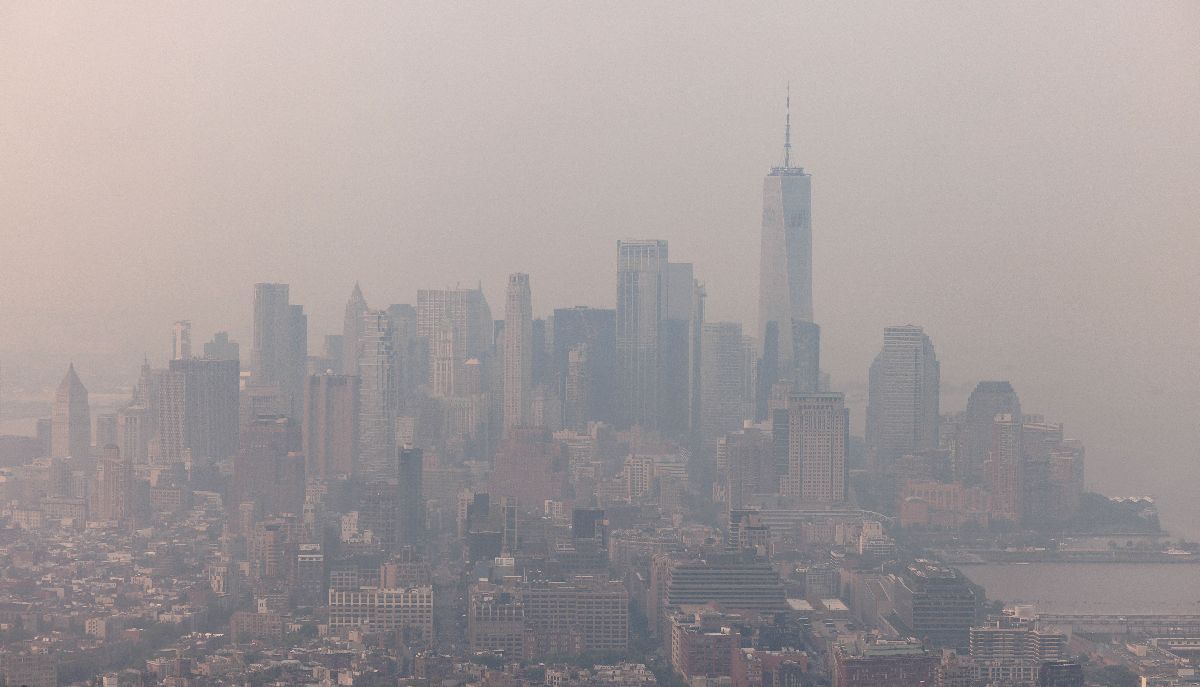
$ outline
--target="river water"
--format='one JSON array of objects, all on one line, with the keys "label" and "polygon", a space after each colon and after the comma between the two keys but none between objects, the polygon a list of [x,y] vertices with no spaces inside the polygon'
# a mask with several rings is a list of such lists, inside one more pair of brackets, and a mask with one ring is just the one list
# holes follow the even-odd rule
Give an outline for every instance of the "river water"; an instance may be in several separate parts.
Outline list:
[{"label": "river water", "polygon": [[1008,603],[1032,603],[1038,612],[1059,613],[1106,614],[1200,613],[1200,564],[1165,563],[1054,563],[1004,564],[991,563],[980,565],[962,565],[958,568],[972,580],[985,588],[988,599],[998,599]]}]

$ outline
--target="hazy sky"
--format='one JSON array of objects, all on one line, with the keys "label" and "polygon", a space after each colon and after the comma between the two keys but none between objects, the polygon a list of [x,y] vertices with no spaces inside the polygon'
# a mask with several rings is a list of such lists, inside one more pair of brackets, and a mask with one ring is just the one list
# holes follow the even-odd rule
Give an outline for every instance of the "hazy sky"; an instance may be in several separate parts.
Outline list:
[{"label": "hazy sky", "polygon": [[285,280],[310,313],[312,342],[340,327],[341,307],[358,278],[371,305],[414,301],[416,288],[481,282],[498,317],[507,272],[530,272],[536,313],[576,303],[612,307],[617,238],[667,238],[673,260],[692,261],[708,292],[710,318],[755,322],[762,175],[781,160],[783,87],[792,81],[795,159],[813,174],[816,318],[823,328],[823,362],[838,387],[860,396],[885,324],[924,325],[943,363],[944,409],[958,408],[978,378],[1010,378],[1028,412],[1044,412],[1088,444],[1090,484],[1112,490],[1165,492],[1200,473],[1200,3],[658,3],[95,3],[0,2],[0,356],[8,376],[54,382],[69,358],[94,385],[130,380],[143,351],[164,360],[173,319],[192,319],[195,340],[228,328],[248,351],[252,283]]}]

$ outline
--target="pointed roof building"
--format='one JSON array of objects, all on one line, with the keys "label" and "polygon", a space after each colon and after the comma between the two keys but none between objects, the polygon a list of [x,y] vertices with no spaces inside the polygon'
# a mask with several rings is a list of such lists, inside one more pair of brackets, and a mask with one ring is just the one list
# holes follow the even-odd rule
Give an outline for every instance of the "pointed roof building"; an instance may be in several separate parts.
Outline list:
[{"label": "pointed roof building", "polygon": [[57,390],[53,408],[51,438],[51,456],[57,458],[73,457],[84,458],[88,455],[91,441],[91,423],[87,389],[83,385],[71,363]]}]

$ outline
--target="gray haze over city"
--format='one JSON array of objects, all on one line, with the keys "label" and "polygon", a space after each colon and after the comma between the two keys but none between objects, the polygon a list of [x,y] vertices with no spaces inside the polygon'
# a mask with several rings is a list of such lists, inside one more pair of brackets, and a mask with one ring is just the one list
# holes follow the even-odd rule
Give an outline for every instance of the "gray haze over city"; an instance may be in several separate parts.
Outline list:
[{"label": "gray haze over city", "polygon": [[823,366],[848,396],[855,432],[861,432],[866,373],[886,324],[920,323],[934,340],[942,363],[943,409],[960,407],[977,379],[1009,378],[1031,412],[1052,412],[1088,445],[1090,485],[1166,496],[1167,519],[1200,534],[1200,512],[1183,513],[1171,485],[1200,477],[1200,269],[1200,117],[1200,7],[1193,3],[1058,3],[1054,4],[928,3],[912,6],[878,3],[760,3],[749,10],[730,3],[452,6],[444,3],[259,5],[238,3],[102,5],[7,3],[0,7],[0,350],[8,385],[52,389],[69,359],[98,387],[132,384],[142,356],[166,357],[172,320],[189,318],[199,337],[220,329],[249,344],[252,283],[285,280],[308,310],[314,336],[338,329],[343,302],[357,278],[372,302],[409,302],[416,289],[480,283],[495,307],[510,271],[530,272],[535,315],[576,304],[613,307],[616,240],[646,236],[669,240],[672,259],[691,261],[706,288],[709,319],[754,320],[762,173],[781,162],[784,89],[791,81],[795,159],[813,175],[814,301],[823,332]]},{"label": "gray haze over city", "polygon": [[1200,678],[1200,77],[1200,2],[515,3],[0,2],[0,687],[152,687],[1186,687]]}]

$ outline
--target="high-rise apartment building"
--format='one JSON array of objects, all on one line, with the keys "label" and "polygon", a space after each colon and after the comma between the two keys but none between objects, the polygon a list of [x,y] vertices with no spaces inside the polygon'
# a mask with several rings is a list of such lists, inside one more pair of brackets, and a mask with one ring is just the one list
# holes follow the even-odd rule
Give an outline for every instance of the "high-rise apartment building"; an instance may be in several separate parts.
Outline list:
[{"label": "high-rise apartment building", "polygon": [[[781,379],[793,380],[796,367],[796,348],[793,323],[813,321],[812,275],[811,177],[802,167],[792,166],[790,136],[790,109],[786,123],[783,165],[772,169],[764,180],[760,267],[758,335],[764,350],[773,349],[778,354],[777,372]],[[772,331],[768,330],[769,323],[776,323]]]},{"label": "high-rise apartment building", "polygon": [[846,496],[846,456],[848,436],[848,414],[842,394],[838,393],[791,394],[788,401],[788,469],[781,482],[781,494],[799,499],[803,503],[830,504],[843,501]]},{"label": "high-rise apartment building", "polygon": [[885,328],[883,348],[870,367],[866,434],[868,454],[877,475],[887,473],[896,460],[904,456],[938,448],[939,394],[940,370],[932,342],[920,326],[905,325]]},{"label": "high-rise apartment building", "polygon": [[509,276],[506,300],[503,361],[503,407],[504,427],[506,434],[512,427],[528,426],[531,400],[533,345],[531,292],[528,274],[515,273]]},{"label": "high-rise apartment building", "polygon": [[1020,418],[1005,413],[994,417],[991,449],[984,467],[987,488],[991,493],[991,518],[1019,523],[1023,512],[1024,468],[1024,456],[1022,448],[1023,423]]},{"label": "high-rise apartment building", "polygon": [[87,389],[82,384],[72,363],[56,391],[52,415],[51,442],[51,457],[58,458],[72,457],[78,459],[87,459],[91,442],[91,420]]},{"label": "high-rise apartment building", "polygon": [[96,478],[90,494],[90,503],[89,513],[92,520],[126,522],[133,516],[133,466],[128,460],[123,458],[118,447],[114,445],[107,445],[102,450],[102,456],[96,467]]},{"label": "high-rise apartment building", "polygon": [[659,240],[627,240],[618,242],[618,272],[616,322],[616,340],[618,363],[620,424],[626,426],[639,425],[650,428],[658,428],[661,408],[660,395],[663,374],[660,341],[661,327],[666,308],[667,288],[667,242]]},{"label": "high-rise apartment building", "polygon": [[306,461],[306,476],[310,479],[326,480],[353,474],[357,459],[359,422],[360,378],[356,376],[335,374],[320,374],[307,379],[303,425],[303,451]]},{"label": "high-rise apartment building", "polygon": [[361,379],[359,389],[359,443],[358,454],[359,464],[355,469],[355,473],[368,478],[387,478],[395,476],[395,440],[398,405],[393,362],[392,333],[389,319],[384,311],[370,310],[363,315],[358,372]]}]

